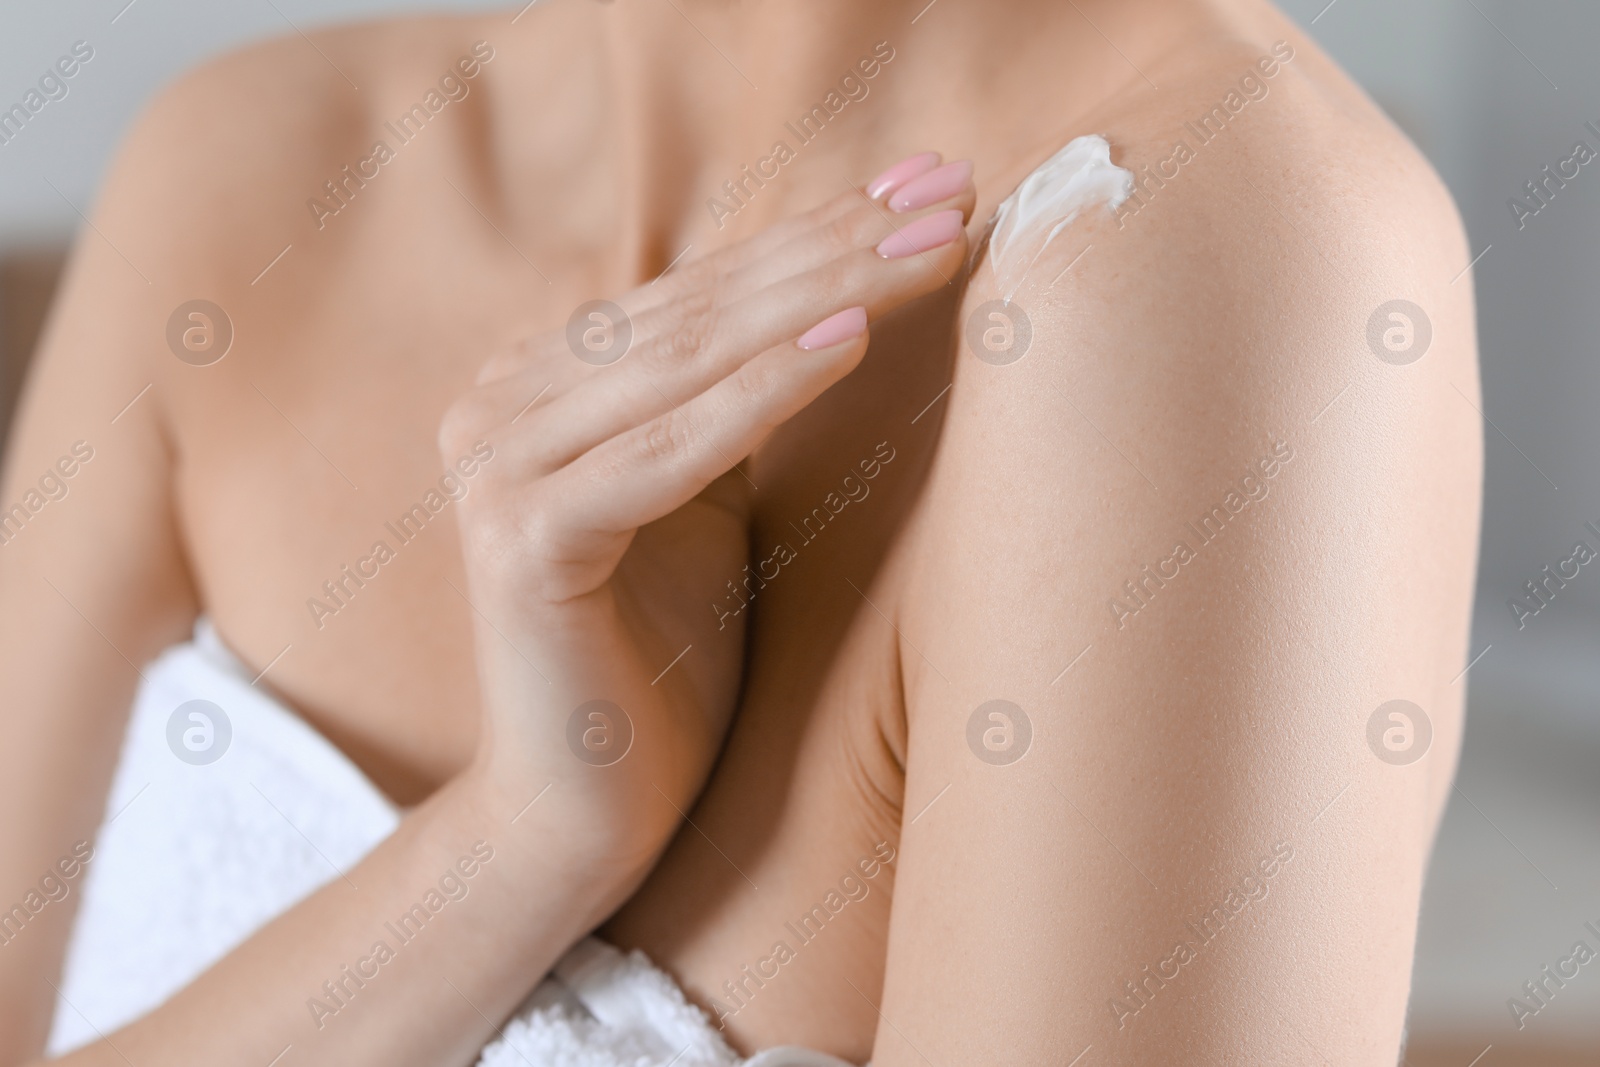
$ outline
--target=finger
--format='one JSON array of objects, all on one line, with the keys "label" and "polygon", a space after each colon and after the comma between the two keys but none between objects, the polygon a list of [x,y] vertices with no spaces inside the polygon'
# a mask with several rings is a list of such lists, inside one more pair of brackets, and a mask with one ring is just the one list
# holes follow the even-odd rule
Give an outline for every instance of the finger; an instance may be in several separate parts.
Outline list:
[{"label": "finger", "polygon": [[862,198],[882,201],[907,181],[937,166],[941,159],[937,152],[924,152],[905,160],[879,175],[863,189],[846,182],[846,189],[821,205],[768,226],[753,236],[702,257],[686,261],[681,268],[667,272],[671,280],[659,277],[636,291],[635,308],[640,312],[675,299],[690,290],[729,279],[750,265],[762,261],[796,240],[831,225],[844,216],[860,210]]},{"label": "finger", "polygon": [[502,345],[494,351],[480,368],[475,379],[475,385],[485,385],[502,380],[526,368],[535,358],[536,335],[530,332],[521,332],[510,341]]},{"label": "finger", "polygon": [[[749,246],[761,254],[735,257],[718,263],[716,273],[704,281],[714,285],[722,303],[740,299],[787,277],[813,269],[851,249],[875,245],[890,233],[925,215],[958,208],[968,221],[977,201],[971,161],[957,161],[914,176],[908,183],[884,185],[876,198],[854,187],[830,203],[830,210],[805,220],[806,226],[782,227],[784,240],[772,242],[753,239]],[[650,313],[668,302],[645,294],[644,300],[635,307],[626,306],[635,323],[636,337],[648,337],[651,330]],[[910,161],[936,163],[938,154],[927,153]],[[673,289],[673,297],[681,297],[682,291]],[[776,227],[762,238],[778,233]]]},{"label": "finger", "polygon": [[923,219],[888,236],[882,244],[922,246],[890,259],[874,248],[859,249],[803,276],[788,278],[726,308],[699,307],[680,323],[679,331],[670,338],[659,338],[634,355],[625,374],[591,379],[534,408],[516,433],[497,443],[514,464],[535,476],[560,468],[601,443],[657,418],[687,397],[702,393],[753,359],[841,309],[860,304],[873,319],[938,288],[954,277],[967,251],[960,213],[953,210]]},{"label": "finger", "polygon": [[[664,342],[681,351],[691,348],[678,338],[716,308],[743,300],[782,281],[815,270],[844,255],[876,244],[928,215],[959,209],[968,221],[977,199],[969,160],[939,166],[938,153],[923,153],[887,170],[863,190],[851,189],[820,208],[768,228],[761,234],[690,266],[671,286],[663,287],[641,304],[643,289],[622,298],[633,336],[630,353]],[[593,374],[591,366],[565,361],[567,341],[564,332],[545,339],[551,350],[541,350],[536,340],[524,338],[497,353],[479,374],[479,385],[503,385],[506,391],[492,406],[491,421],[497,426],[520,420],[533,403],[548,403],[572,391]],[[605,428],[613,434],[660,411],[653,405],[649,410],[629,409],[622,422],[608,421]],[[709,383],[701,377],[690,384],[699,390]],[[746,354],[762,351],[766,342],[744,350]],[[801,311],[800,319],[811,317],[811,311]]]},{"label": "finger", "polygon": [[750,237],[703,255],[689,257],[618,300],[631,313],[639,313],[679,299],[687,292],[719,284],[749,264],[764,259],[794,239],[829,224],[854,209],[853,196],[842,193],[814,208],[775,222]]},{"label": "finger", "polygon": [[964,221],[969,221],[977,200],[970,161],[959,161],[940,168],[912,183],[912,187],[931,188],[933,195],[915,200],[915,206],[897,210],[882,201],[886,198],[871,199],[862,191],[856,192],[854,209],[785,243],[771,255],[750,262],[727,275],[721,287],[725,299],[737,300],[792,275],[811,270],[854,248],[873,246],[920,218],[949,210],[960,210]]},{"label": "finger", "polygon": [[[589,538],[623,534],[665,516],[688,502],[760,445],[773,430],[799,412],[858,365],[868,346],[867,309],[855,306],[828,318],[800,339],[769,349],[702,393],[654,419],[598,446],[540,483],[540,497],[560,513],[559,528],[579,546]],[[800,348],[801,341],[817,347]]]},{"label": "finger", "polygon": [[[727,302],[754,291],[756,276],[740,274],[746,266],[780,253],[792,256],[801,251],[788,273],[811,268],[817,253],[805,254],[816,242],[796,243],[799,239],[837,225],[841,217],[860,210],[861,193],[852,189],[809,211],[779,221],[750,238],[674,267],[671,272],[618,297],[615,303],[644,330],[659,326],[660,320],[649,318],[647,313],[679,301],[711,291],[719,292],[719,302]],[[526,391],[530,380],[511,382],[512,378],[524,378],[551,357],[559,357],[567,351],[565,331],[545,331],[541,333],[523,332],[496,350],[482,366],[475,379],[476,386],[506,383]],[[580,370],[570,367],[571,375],[545,374],[536,389],[550,385],[555,396],[585,374]],[[774,277],[781,272],[769,269],[763,274]],[[736,274],[741,279],[725,290]]]}]

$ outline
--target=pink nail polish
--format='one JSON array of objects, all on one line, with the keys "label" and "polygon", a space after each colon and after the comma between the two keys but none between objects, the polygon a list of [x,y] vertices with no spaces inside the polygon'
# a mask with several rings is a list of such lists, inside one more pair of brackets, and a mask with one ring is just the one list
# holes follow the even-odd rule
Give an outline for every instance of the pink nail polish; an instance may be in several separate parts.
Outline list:
[{"label": "pink nail polish", "polygon": [[905,159],[884,171],[867,185],[866,193],[869,198],[875,199],[887,194],[909,181],[929,172],[939,165],[942,156],[936,152],[924,152]]},{"label": "pink nail polish", "polygon": [[865,307],[856,306],[842,311],[823,320],[804,333],[795,343],[798,348],[804,350],[816,350],[834,346],[857,337],[866,331],[868,323]]},{"label": "pink nail polish", "polygon": [[897,212],[907,212],[921,209],[951,198],[959,194],[972,178],[973,164],[968,160],[961,160],[943,166],[917,177],[901,186],[888,200],[888,207]]},{"label": "pink nail polish", "polygon": [[963,213],[959,210],[951,209],[923,217],[910,223],[878,244],[875,251],[885,259],[901,258],[940,247],[953,241],[963,232]]}]

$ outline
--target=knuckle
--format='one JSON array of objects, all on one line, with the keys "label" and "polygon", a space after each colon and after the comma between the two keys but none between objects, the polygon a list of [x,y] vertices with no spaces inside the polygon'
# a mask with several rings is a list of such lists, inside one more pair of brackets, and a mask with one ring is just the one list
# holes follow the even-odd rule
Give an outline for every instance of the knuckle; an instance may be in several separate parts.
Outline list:
[{"label": "knuckle", "polygon": [[687,260],[679,264],[672,269],[669,279],[675,283],[673,291],[680,291],[686,295],[691,292],[709,289],[714,289],[722,283],[723,275],[719,263],[712,256]]},{"label": "knuckle", "polygon": [[759,360],[742,368],[727,380],[729,406],[735,415],[747,419],[752,412],[760,413],[766,408],[774,390],[775,382],[769,369],[758,365]]},{"label": "knuckle", "polygon": [[535,494],[530,493],[517,510],[515,533],[530,557],[535,560],[555,557],[563,524],[553,508]]},{"label": "knuckle", "polygon": [[648,462],[670,461],[688,454],[693,444],[694,432],[683,417],[674,411],[652,420],[644,429],[638,442],[641,458]]},{"label": "knuckle", "polygon": [[707,346],[715,332],[718,314],[715,288],[708,287],[692,290],[674,303],[668,327],[652,346],[654,355],[661,361],[676,364],[692,359]]},{"label": "knuckle", "polygon": [[485,422],[483,415],[483,401],[478,390],[474,390],[459,398],[447,409],[441,420],[437,436],[437,443],[442,455],[452,457],[471,444],[478,437]]},{"label": "knuckle", "polygon": [[475,568],[502,589],[515,590],[517,594],[552,602],[561,600],[561,566],[558,562],[567,552],[567,531],[559,516],[530,496],[510,498],[492,519],[467,524],[464,535],[471,550]]},{"label": "knuckle", "polygon": [[821,236],[828,246],[842,252],[854,250],[866,241],[868,235],[869,217],[874,217],[868,208],[849,211],[823,224],[821,228]]},{"label": "knuckle", "polygon": [[813,222],[820,225],[829,220],[852,214],[862,206],[863,191],[853,188],[848,191],[838,194],[830,200],[819,206],[808,213]]},{"label": "knuckle", "polygon": [[859,261],[849,257],[835,259],[817,268],[809,280],[821,304],[832,305],[847,298],[852,298],[866,291],[869,280]]},{"label": "knuckle", "polygon": [[518,373],[530,373],[537,369],[555,368],[565,355],[569,359],[565,329],[536,328],[531,325],[523,325],[510,332],[503,340],[493,346],[487,358],[481,366],[475,382],[479,387],[504,380]]}]

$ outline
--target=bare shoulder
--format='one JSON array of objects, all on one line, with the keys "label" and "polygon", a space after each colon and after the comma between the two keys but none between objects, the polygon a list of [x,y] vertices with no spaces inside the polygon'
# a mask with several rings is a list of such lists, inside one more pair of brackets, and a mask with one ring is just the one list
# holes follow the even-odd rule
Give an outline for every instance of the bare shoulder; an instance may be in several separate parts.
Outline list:
[{"label": "bare shoulder", "polygon": [[1182,54],[1147,72],[1161,90],[1130,94],[1075,122],[1071,136],[1100,135],[1110,150],[1102,175],[1079,184],[1100,194],[1055,210],[1048,190],[1033,188],[1035,240],[1011,242],[1015,265],[991,241],[965,295],[943,470],[961,468],[963,426],[980,426],[1007,404],[1008,421],[1035,435],[1072,435],[1091,425],[1089,446],[1105,476],[1099,487],[1115,493],[1188,483],[1243,464],[1276,439],[1319,451],[1329,459],[1328,491],[1375,474],[1398,494],[1427,491],[1440,504],[1438,533],[1451,545],[1455,571],[1471,570],[1476,517],[1480,427],[1470,251],[1450,193],[1414,147],[1315,46],[1299,38],[1260,45],[1229,38]]},{"label": "bare shoulder", "polygon": [[[1421,154],[1356,86],[1308,41],[1278,39],[1267,45],[1225,37],[1170,57],[1151,71],[1161,89],[1121,94],[1096,111],[1073,120],[1072,135],[1097,134],[1109,141],[1112,161],[1132,180],[1110,207],[1084,209],[1029,271],[1033,299],[1070,303],[1076,299],[1138,299],[1133,290],[1159,290],[1163,302],[1205,298],[1216,286],[1248,283],[1265,304],[1278,294],[1357,314],[1391,299],[1409,298],[1443,321],[1460,354],[1471,357],[1471,278],[1463,273],[1470,257],[1460,219],[1448,191]],[[987,299],[990,275],[980,271],[971,292]],[[1140,316],[1137,324],[1160,329],[1169,318]]]},{"label": "bare shoulder", "polygon": [[373,159],[376,142],[397,140],[384,123],[399,123],[415,104],[434,110],[455,106],[481,86],[494,54],[488,26],[478,17],[393,19],[282,35],[217,56],[183,74],[152,99],[126,137],[102,194],[100,211],[130,244],[129,257],[147,272],[188,280],[207,273],[228,277],[253,265],[256,271],[314,218],[307,202],[318,197],[336,210],[340,199],[325,183],[346,181],[345,171]]},{"label": "bare shoulder", "polygon": [[[1227,551],[1263,595],[1342,601],[1381,598],[1383,582],[1414,594],[1389,617],[1428,666],[1428,695],[1459,671],[1471,601],[1481,466],[1481,431],[1469,253],[1455,206],[1437,176],[1398,130],[1310,43],[1298,39],[1263,45],[1226,39],[1147,70],[1161,91],[1134,93],[1079,121],[1073,135],[1103,135],[1124,184],[1080,183],[1102,190],[1066,222],[1043,190],[1033,189],[1042,233],[1055,235],[1028,248],[1022,282],[1000,285],[993,244],[972,277],[962,308],[954,380],[927,507],[929,559],[942,561],[918,617],[948,618],[951,551],[1021,536],[1014,559],[1053,574],[1063,590],[1050,625],[1084,634],[1078,648],[1141,628],[1159,634],[1181,617],[1138,583],[1145,566],[1171,571],[1175,543],[1196,540],[1188,525],[1220,501],[1272,495],[1255,526],[1233,523]],[[1217,596],[1237,596],[1241,572],[1212,571],[1193,610],[1215,612]],[[1444,719],[1455,718],[1460,696],[1441,693]],[[1017,585],[1019,603],[1037,602],[1029,579]]]},{"label": "bare shoulder", "polygon": [[[1260,44],[1228,36],[1169,58],[1159,72],[1161,90],[1113,102],[1086,120],[1122,148],[1120,163],[1135,174],[1134,194],[1118,221],[1156,211],[1159,201],[1175,201],[1179,212],[1216,223],[1243,237],[1254,231],[1248,218],[1260,211],[1284,225],[1343,230],[1337,249],[1316,247],[1313,232],[1304,234],[1308,246],[1327,255],[1390,251],[1386,238],[1403,245],[1419,239],[1443,257],[1465,251],[1461,225],[1448,191],[1419,152],[1368,97],[1310,41],[1298,35]],[[1448,281],[1466,264],[1449,261]]]},{"label": "bare shoulder", "polygon": [[[1394,1063],[1399,1050],[1424,861],[1455,764],[1474,572],[1481,442],[1468,258],[1453,205],[1420,157],[1327,62],[1297,39],[1281,53],[1226,42],[1145,71],[1159,87],[1076,122],[1070,135],[1103,134],[1110,153],[1076,216],[1052,208],[1074,200],[1035,186],[1035,219],[1053,236],[1015,287],[997,284],[992,248],[970,281],[937,456],[916,522],[911,575],[899,604],[908,724],[907,807],[943,799],[903,830],[882,1013],[897,1025],[880,1033],[873,1063],[915,1062],[914,1044],[978,1058],[1003,1040],[1015,1058],[1068,1061],[1088,1043],[1114,1063],[1167,1062],[1182,1050],[1211,1063],[1304,1055],[1301,1039],[1339,1063]],[[1219,943],[1180,920],[1225,899],[1242,916],[1246,892],[1263,898],[1249,935]],[[1312,970],[1289,963],[1285,944],[1341,944]],[[969,1005],[959,1023],[927,1005]]]}]

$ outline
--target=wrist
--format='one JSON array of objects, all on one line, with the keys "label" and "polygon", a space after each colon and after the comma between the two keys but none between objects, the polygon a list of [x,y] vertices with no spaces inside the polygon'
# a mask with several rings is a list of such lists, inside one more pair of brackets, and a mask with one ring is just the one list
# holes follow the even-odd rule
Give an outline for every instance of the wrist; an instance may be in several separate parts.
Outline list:
[{"label": "wrist", "polygon": [[494,827],[496,845],[507,857],[506,869],[517,872],[516,876],[600,910],[593,921],[597,925],[636,888],[658,859],[670,837],[670,830],[644,830],[635,819],[609,818],[595,804],[592,796],[570,781],[556,781],[507,760],[484,756],[475,761],[453,783],[474,825]]}]

